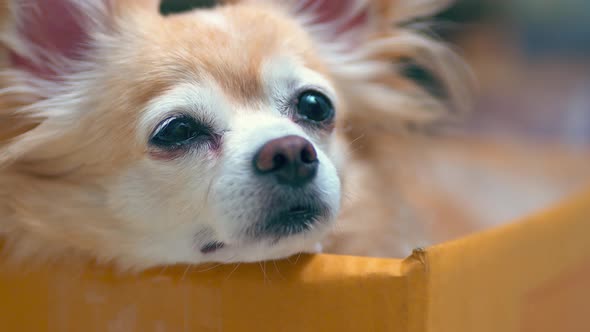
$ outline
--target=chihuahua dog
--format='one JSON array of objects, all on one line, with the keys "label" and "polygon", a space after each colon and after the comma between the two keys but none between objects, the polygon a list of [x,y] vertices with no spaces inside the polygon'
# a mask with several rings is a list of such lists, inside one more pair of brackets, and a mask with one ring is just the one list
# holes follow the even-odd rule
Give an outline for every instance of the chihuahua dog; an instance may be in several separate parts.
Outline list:
[{"label": "chihuahua dog", "polygon": [[[415,20],[435,14],[449,3],[445,0],[229,0],[217,6],[163,16],[157,0],[3,0],[0,40],[2,48],[0,80],[0,229],[5,251],[17,259],[77,256],[115,263],[126,268],[144,268],[163,264],[217,262],[246,262],[280,258],[304,251],[312,251],[329,234],[338,230],[337,221],[341,211],[354,208],[355,192],[363,190],[365,182],[389,177],[387,168],[371,168],[371,158],[396,158],[383,154],[376,145],[390,144],[375,132],[382,130],[397,131],[426,126],[467,109],[469,75],[460,59],[441,43],[411,29]],[[419,68],[437,78],[438,93],[406,74],[408,67]],[[394,203],[376,198],[369,210]],[[355,151],[357,138],[374,148]],[[355,222],[362,226],[364,214],[356,212]]]}]

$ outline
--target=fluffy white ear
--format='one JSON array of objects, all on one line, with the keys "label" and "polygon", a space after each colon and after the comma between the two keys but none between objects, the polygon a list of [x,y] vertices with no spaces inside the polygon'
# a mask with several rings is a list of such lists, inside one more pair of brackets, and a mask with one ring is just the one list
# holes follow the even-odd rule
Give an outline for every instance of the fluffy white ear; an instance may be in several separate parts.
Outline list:
[{"label": "fluffy white ear", "polygon": [[329,63],[331,71],[346,99],[349,116],[353,118],[374,119],[381,124],[429,124],[442,119],[448,119],[450,115],[467,111],[470,107],[473,82],[472,76],[460,57],[442,43],[410,29],[407,23],[433,14],[450,4],[452,0],[300,0],[288,2],[293,14],[309,29],[324,57]]}]

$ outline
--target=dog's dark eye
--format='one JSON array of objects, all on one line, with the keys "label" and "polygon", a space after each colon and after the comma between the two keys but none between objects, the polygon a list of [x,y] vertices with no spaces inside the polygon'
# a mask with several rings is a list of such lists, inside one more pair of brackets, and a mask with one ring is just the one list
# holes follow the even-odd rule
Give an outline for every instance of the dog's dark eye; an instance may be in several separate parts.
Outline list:
[{"label": "dog's dark eye", "polygon": [[184,146],[202,137],[208,137],[210,134],[210,128],[206,125],[188,116],[175,116],[163,121],[157,128],[150,140],[150,144],[160,148],[176,148]]},{"label": "dog's dark eye", "polygon": [[335,112],[332,103],[329,98],[320,92],[310,90],[302,93],[299,97],[296,105],[298,114],[305,119],[316,122],[323,122],[333,119]]}]

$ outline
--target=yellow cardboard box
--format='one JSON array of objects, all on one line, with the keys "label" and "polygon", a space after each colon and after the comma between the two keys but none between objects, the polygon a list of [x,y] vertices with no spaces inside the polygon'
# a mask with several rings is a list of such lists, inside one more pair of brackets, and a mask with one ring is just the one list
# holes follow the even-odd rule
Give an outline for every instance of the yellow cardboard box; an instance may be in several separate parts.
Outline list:
[{"label": "yellow cardboard box", "polygon": [[121,276],[109,270],[90,268],[83,271],[64,266],[25,272],[4,263],[0,264],[0,331],[112,332],[247,331],[345,331],[470,332],[590,332],[590,192],[549,211],[532,217],[524,221],[448,243],[417,251],[405,260],[328,256],[304,256],[279,262],[233,266],[174,268],[150,271],[138,276]]}]

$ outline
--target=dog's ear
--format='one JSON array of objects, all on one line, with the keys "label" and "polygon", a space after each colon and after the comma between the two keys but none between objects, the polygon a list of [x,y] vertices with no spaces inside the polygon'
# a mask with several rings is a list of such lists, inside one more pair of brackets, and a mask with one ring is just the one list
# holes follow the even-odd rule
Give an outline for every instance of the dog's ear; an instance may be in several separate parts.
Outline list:
[{"label": "dog's ear", "polygon": [[65,112],[62,106],[51,104],[50,98],[64,92],[73,84],[65,78],[82,73],[86,68],[85,57],[92,54],[91,49],[96,39],[108,35],[116,26],[120,17],[129,10],[136,8],[157,11],[159,4],[159,0],[1,0],[0,5],[0,101],[0,166],[7,161],[16,159],[18,155],[38,144],[48,137],[52,125],[49,120],[63,121]]},{"label": "dog's ear", "polygon": [[393,125],[411,123],[416,125],[433,123],[438,120],[452,118],[452,114],[460,114],[470,108],[473,82],[470,72],[460,57],[442,43],[410,28],[415,20],[430,16],[441,10],[453,1],[447,0],[298,0],[292,9],[295,14],[310,31],[329,66],[331,72],[344,95],[349,117],[363,120],[374,119],[380,125]]},{"label": "dog's ear", "polygon": [[5,24],[0,37],[3,44],[8,48],[11,63],[14,68],[25,70],[34,76],[47,79],[57,75],[75,70],[71,60],[80,60],[86,49],[90,47],[94,37],[99,33],[108,31],[115,23],[116,15],[121,11],[130,7],[157,8],[159,0],[130,0],[126,1],[106,0],[8,0],[7,5],[9,13],[8,24]]}]

